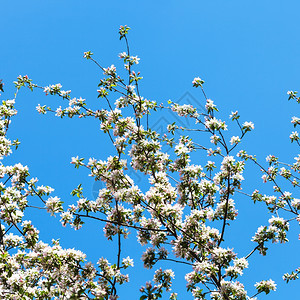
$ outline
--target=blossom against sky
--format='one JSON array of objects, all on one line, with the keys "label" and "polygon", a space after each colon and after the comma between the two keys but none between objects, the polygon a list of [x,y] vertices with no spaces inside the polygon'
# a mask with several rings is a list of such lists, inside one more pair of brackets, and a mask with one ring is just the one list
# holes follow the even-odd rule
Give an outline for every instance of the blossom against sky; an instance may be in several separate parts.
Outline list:
[{"label": "blossom against sky", "polygon": [[[298,15],[300,7],[299,1],[253,1],[246,3],[239,1],[175,1],[169,2],[153,1],[145,3],[136,0],[126,4],[122,1],[107,2],[91,1],[87,2],[73,1],[8,1],[1,4],[1,24],[0,77],[4,83],[5,97],[12,97],[14,90],[12,83],[21,74],[27,74],[37,83],[45,85],[61,83],[65,90],[72,90],[72,94],[92,101],[97,105],[97,86],[100,75],[96,67],[83,59],[83,53],[89,49],[105,67],[119,63],[118,53],[125,51],[123,43],[118,40],[117,30],[124,23],[131,27],[130,40],[132,54],[141,58],[139,68],[144,78],[141,85],[142,95],[162,103],[171,100],[175,102],[188,92],[201,103],[202,96],[199,91],[192,88],[192,80],[198,76],[205,81],[206,93],[226,115],[237,109],[244,120],[255,124],[255,129],[246,139],[245,148],[263,158],[271,153],[282,157],[286,160],[294,158],[295,148],[289,146],[289,135],[292,129],[291,118],[298,106],[287,102],[287,91],[299,89],[300,43]],[[21,140],[20,147],[10,159],[28,165],[31,175],[39,177],[41,183],[47,184],[55,188],[55,193],[67,203],[71,202],[70,191],[82,181],[92,197],[94,183],[83,170],[77,171],[70,163],[72,156],[104,158],[109,155],[108,143],[99,133],[98,123],[87,120],[61,120],[50,115],[40,116],[34,108],[39,104],[59,103],[54,97],[22,90],[18,97],[16,107],[19,111],[10,130],[11,137]],[[83,250],[91,257],[98,257],[102,243],[100,229],[98,241],[86,231],[75,233],[68,229],[63,231],[58,219],[51,219],[51,229],[46,221],[41,230],[41,237],[47,239],[63,235],[62,241],[66,247],[75,247]],[[285,271],[286,262],[297,252],[291,252],[290,256],[283,259],[275,272],[278,279]],[[256,257],[260,264],[266,264],[264,278],[273,262],[274,255],[266,258]],[[258,227],[234,228],[237,237],[244,232],[251,237]],[[272,294],[272,299],[281,299],[289,296],[280,292]],[[279,254],[286,247],[278,246],[274,253]],[[241,205],[239,209],[242,217],[246,213]],[[248,173],[249,184],[256,182]],[[95,246],[88,250],[92,238]],[[134,246],[129,246],[128,252],[135,251]],[[32,218],[37,218],[33,212]],[[257,216],[259,222],[260,212]]]}]

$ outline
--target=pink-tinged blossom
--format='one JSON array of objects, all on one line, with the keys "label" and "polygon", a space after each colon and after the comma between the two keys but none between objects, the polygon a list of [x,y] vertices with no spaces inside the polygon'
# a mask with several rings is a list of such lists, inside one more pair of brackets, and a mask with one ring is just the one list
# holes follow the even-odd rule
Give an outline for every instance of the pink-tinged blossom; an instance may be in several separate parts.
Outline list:
[{"label": "pink-tinged blossom", "polygon": [[36,108],[36,110],[41,114],[46,114],[47,112],[45,104],[44,106],[41,106],[39,103],[37,107]]},{"label": "pink-tinged blossom", "polygon": [[211,118],[207,118],[205,122],[205,125],[208,129],[213,130],[227,130],[227,126],[224,121],[216,119],[215,117]]},{"label": "pink-tinged blossom", "polygon": [[297,131],[295,131],[291,133],[289,137],[290,137],[291,141],[291,142],[298,141],[299,141],[299,135]]},{"label": "pink-tinged blossom", "polygon": [[245,132],[249,131],[254,130],[254,124],[251,122],[244,122],[242,125],[243,130],[245,130]]},{"label": "pink-tinged blossom", "polygon": [[230,117],[229,118],[233,120],[235,120],[239,119],[240,116],[238,115],[238,111],[234,111],[236,112],[231,112]]},{"label": "pink-tinged blossom", "polygon": [[296,198],[292,200],[291,204],[295,209],[299,210],[300,208],[300,199],[296,199]]},{"label": "pink-tinged blossom", "polygon": [[198,77],[197,77],[195,78],[194,78],[192,82],[194,87],[202,87],[202,86],[204,83],[204,81]]},{"label": "pink-tinged blossom", "polygon": [[300,125],[300,118],[294,116],[293,118],[292,116],[292,121],[291,122],[294,126],[295,127],[298,125]]},{"label": "pink-tinged blossom", "polygon": [[51,197],[46,201],[45,205],[47,209],[47,213],[48,211],[51,215],[55,215],[54,214],[62,211],[62,203],[59,198],[55,196],[56,197]]},{"label": "pink-tinged blossom", "polygon": [[237,144],[241,141],[239,136],[232,136],[230,140],[230,144],[233,145]]},{"label": "pink-tinged blossom", "polygon": [[212,112],[214,110],[218,111],[216,106],[212,100],[211,99],[207,99],[206,102],[206,103],[205,107],[208,112]]},{"label": "pink-tinged blossom", "polygon": [[271,291],[276,291],[276,285],[274,281],[270,279],[268,280],[263,280],[259,282],[256,283],[255,286],[258,292],[265,292],[267,294]]}]

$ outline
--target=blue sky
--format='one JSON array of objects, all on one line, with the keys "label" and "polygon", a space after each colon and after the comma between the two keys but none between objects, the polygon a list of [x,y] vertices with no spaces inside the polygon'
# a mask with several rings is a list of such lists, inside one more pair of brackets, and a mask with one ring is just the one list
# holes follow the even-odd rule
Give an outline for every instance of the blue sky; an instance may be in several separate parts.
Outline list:
[{"label": "blue sky", "polygon": [[[296,155],[296,147],[290,144],[288,136],[292,129],[290,119],[299,111],[296,104],[287,102],[286,91],[300,89],[300,68],[299,1],[239,1],[235,0],[221,1],[127,1],[81,1],[75,0],[49,1],[2,1],[0,24],[1,31],[0,64],[0,77],[5,83],[5,97],[12,98],[14,91],[13,82],[19,74],[27,75],[40,85],[61,83],[66,90],[71,89],[74,96],[84,98],[94,105],[98,102],[96,88],[101,75],[95,65],[83,59],[83,51],[91,50],[97,60],[105,66],[120,63],[117,54],[125,49],[123,43],[119,41],[117,32],[120,25],[129,25],[132,29],[129,35],[132,53],[142,58],[138,67],[144,78],[141,84],[142,95],[165,103],[169,98],[177,102],[188,92],[198,102],[204,101],[199,91],[192,88],[192,78],[199,76],[205,80],[205,87],[208,97],[214,100],[225,118],[232,110],[239,110],[243,120],[254,121],[255,131],[247,136],[244,147],[262,159],[270,153],[281,156],[283,161],[291,160]],[[106,139],[99,131],[99,124],[90,120],[62,120],[50,115],[40,116],[35,110],[36,104],[59,105],[59,100],[41,93],[21,90],[16,103],[19,114],[14,118],[10,131],[10,138],[20,138],[21,146],[7,162],[21,162],[29,166],[31,175],[40,179],[41,184],[47,184],[55,188],[55,193],[68,204],[72,202],[69,192],[82,181],[88,197],[93,197],[93,189],[97,188],[84,170],[76,170],[69,163],[72,156],[106,158],[111,150]],[[288,287],[280,282],[281,274],[298,266],[299,240],[289,245],[273,245],[268,257],[253,256],[249,270],[242,279],[245,284],[251,286],[260,278],[255,277],[260,272],[262,279],[272,278],[278,282],[279,291],[267,297],[274,300],[292,297],[296,294],[299,282],[291,283]],[[108,255],[107,244],[102,236],[102,230],[98,224],[90,223],[85,230],[75,232],[61,228],[58,217],[50,219],[34,211],[32,215],[41,229],[41,237],[46,240],[61,236],[63,246],[81,248],[93,260],[102,255]],[[242,256],[251,247],[250,239],[262,221],[267,220],[264,206],[253,206],[247,198],[237,199],[241,222],[232,226],[232,243],[238,247]],[[133,300],[138,295],[136,286],[148,279],[144,272],[136,270],[133,275],[130,291]],[[246,178],[245,191],[251,192],[257,186],[261,187],[260,180],[255,178],[255,171],[250,168]],[[124,255],[137,256],[133,233]],[[180,276],[176,281],[183,292],[185,284]],[[291,240],[297,238],[297,228],[291,231]],[[250,237],[244,243],[240,243],[240,236]],[[161,117],[153,118],[153,124]],[[258,299],[268,299],[263,295]],[[140,265],[137,257],[136,265]]]}]

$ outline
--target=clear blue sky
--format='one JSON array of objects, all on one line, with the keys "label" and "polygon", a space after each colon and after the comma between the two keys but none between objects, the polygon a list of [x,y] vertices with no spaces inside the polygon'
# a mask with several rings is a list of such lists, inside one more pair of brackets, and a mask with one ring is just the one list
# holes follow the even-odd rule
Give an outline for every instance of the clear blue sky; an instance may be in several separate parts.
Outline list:
[{"label": "clear blue sky", "polygon": [[[300,27],[299,22],[300,2],[295,0],[277,1],[239,1],[235,0],[197,1],[118,1],[36,0],[32,1],[2,1],[0,15],[1,40],[0,55],[0,77],[5,83],[5,97],[12,98],[14,90],[12,83],[19,74],[27,75],[40,85],[61,83],[66,90],[71,89],[74,96],[82,97],[93,103],[98,103],[96,88],[101,75],[93,64],[83,59],[83,52],[89,50],[95,54],[95,58],[105,66],[118,63],[117,54],[124,50],[124,44],[118,40],[117,32],[120,25],[129,25],[132,29],[129,35],[132,53],[141,57],[139,68],[144,78],[141,87],[143,96],[162,102],[171,99],[177,102],[187,91],[198,101],[204,101],[199,91],[192,89],[192,79],[198,75],[205,80],[207,97],[212,98],[226,117],[232,110],[239,110],[243,120],[254,121],[255,131],[249,135],[244,147],[262,159],[270,153],[281,156],[286,161],[293,158],[297,150],[290,144],[288,136],[292,128],[289,119],[300,110],[295,104],[287,102],[286,91],[291,90],[300,90]],[[41,93],[22,90],[17,99],[18,116],[14,118],[10,131],[10,138],[18,138],[22,143],[20,147],[7,162],[20,162],[29,166],[31,175],[39,178],[41,184],[47,184],[55,188],[55,194],[63,199],[67,204],[71,204],[70,191],[82,181],[88,197],[93,197],[93,182],[84,170],[77,171],[69,163],[72,156],[104,158],[109,155],[108,141],[99,133],[99,124],[90,120],[62,120],[50,115],[41,116],[34,110],[37,104],[57,105],[59,100]],[[280,283],[281,274],[299,266],[299,241],[288,246],[274,245],[268,257],[254,256],[250,262],[250,268],[241,280],[247,286],[253,286],[255,280],[272,278],[277,281],[279,291],[269,296],[269,299],[297,299],[299,282],[291,283],[288,290],[285,284]],[[61,237],[63,246],[80,248],[93,260],[110,252],[99,225],[91,222],[83,231],[62,230],[58,218],[49,219],[35,211],[32,216],[40,226],[42,240]],[[247,198],[237,199],[240,218],[246,219],[232,228],[232,245],[237,246],[241,256],[247,253],[251,246],[250,239],[263,220],[267,220],[263,206],[253,206]],[[130,299],[137,299],[136,286],[153,277],[137,269],[131,278]],[[248,171],[245,191],[252,192],[259,180],[254,179],[255,173]],[[133,233],[124,255],[133,256],[139,266]],[[179,272],[176,282],[180,285],[179,295],[184,289],[185,283]],[[297,239],[297,230],[292,230],[290,239]],[[246,243],[241,243],[241,235],[244,239]],[[255,277],[260,272],[261,278]],[[261,295],[260,299],[268,299]]]}]

